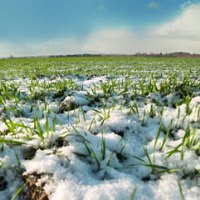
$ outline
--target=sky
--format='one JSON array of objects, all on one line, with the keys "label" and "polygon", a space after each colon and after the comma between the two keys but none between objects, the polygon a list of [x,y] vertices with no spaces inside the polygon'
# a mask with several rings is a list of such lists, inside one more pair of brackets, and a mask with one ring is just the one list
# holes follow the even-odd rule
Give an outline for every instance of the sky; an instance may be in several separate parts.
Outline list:
[{"label": "sky", "polygon": [[200,0],[104,0],[10,0],[0,0],[0,57],[19,56],[54,55],[65,54],[79,54],[86,53],[119,54],[150,53],[166,53],[180,51],[194,53],[200,53]]}]

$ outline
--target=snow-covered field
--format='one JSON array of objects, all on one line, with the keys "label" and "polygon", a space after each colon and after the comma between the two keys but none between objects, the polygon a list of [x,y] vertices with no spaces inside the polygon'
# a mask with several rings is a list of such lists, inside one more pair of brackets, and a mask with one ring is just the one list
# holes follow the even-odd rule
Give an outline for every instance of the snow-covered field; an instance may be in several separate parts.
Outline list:
[{"label": "snow-covered field", "polygon": [[148,66],[146,71],[134,71],[125,75],[88,76],[84,75],[54,75],[43,77],[3,79],[0,82],[0,200],[18,199],[83,200],[168,200],[198,200],[200,196],[200,84],[199,75],[196,71],[192,71],[168,70],[161,72],[157,70],[148,71]]}]

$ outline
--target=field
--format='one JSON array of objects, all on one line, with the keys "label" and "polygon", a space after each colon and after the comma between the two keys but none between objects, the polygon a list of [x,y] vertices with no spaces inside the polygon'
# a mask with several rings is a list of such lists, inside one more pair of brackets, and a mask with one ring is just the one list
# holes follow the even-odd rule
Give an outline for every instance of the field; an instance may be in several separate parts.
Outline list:
[{"label": "field", "polygon": [[0,59],[0,200],[16,199],[25,200],[29,199],[52,200],[162,200],[198,200],[200,195],[200,58],[164,58],[117,56],[104,56],[100,57],[20,58]]}]

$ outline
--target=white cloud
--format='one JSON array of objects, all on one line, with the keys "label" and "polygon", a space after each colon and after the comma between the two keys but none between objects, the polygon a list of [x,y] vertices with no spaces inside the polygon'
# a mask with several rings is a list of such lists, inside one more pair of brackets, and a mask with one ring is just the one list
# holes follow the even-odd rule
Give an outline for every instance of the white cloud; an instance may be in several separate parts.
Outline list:
[{"label": "white cloud", "polygon": [[148,35],[142,38],[139,38],[138,45],[138,51],[142,52],[151,53],[158,53],[163,52],[161,53],[180,52],[199,53],[200,53],[200,42],[190,41],[182,39],[177,40],[173,40],[169,38],[154,36],[148,36]]},{"label": "white cloud", "polygon": [[101,12],[106,11],[106,7],[105,4],[99,4],[97,8],[97,10]]},{"label": "white cloud", "polygon": [[164,38],[170,37],[168,38],[179,40],[181,39],[193,41],[191,40],[198,40],[199,42],[200,36],[200,4],[196,4],[198,5],[192,5],[186,8],[182,13],[182,14],[173,20],[166,23],[157,28],[155,32],[156,35],[166,37]]},{"label": "white cloud", "polygon": [[200,4],[193,4],[195,5],[190,5],[183,10],[182,11],[179,16],[170,21],[152,29],[142,33],[140,32],[133,32],[128,29],[112,29],[100,31],[96,33],[91,34],[87,41],[85,45],[84,50],[103,53],[134,53],[138,52],[155,53],[163,52],[164,53],[170,52],[181,51],[193,53],[200,53],[200,25],[199,27],[200,19]]},{"label": "white cloud", "polygon": [[91,34],[86,40],[86,42],[84,46],[83,51],[88,52],[99,53],[103,53],[107,54],[112,53],[122,53],[120,54],[127,53],[132,53],[133,51],[133,47],[135,42],[137,42],[133,40],[135,39],[133,34],[130,30],[121,28],[122,29],[107,29],[96,32]]},{"label": "white cloud", "polygon": [[147,6],[148,8],[153,9],[159,9],[160,7],[160,3],[159,3],[155,1],[151,1]]},{"label": "white cloud", "polygon": [[187,1],[181,4],[180,7],[182,10],[183,10],[189,6],[193,4],[192,3],[190,0],[188,1]]},{"label": "white cloud", "polygon": [[128,28],[109,28],[90,33],[89,35],[82,38],[73,38],[56,39],[42,43],[22,44],[17,44],[2,42],[0,40],[0,57],[6,57],[11,55],[16,56],[51,55],[89,53],[102,53],[107,54],[111,53],[120,54],[130,54],[140,52],[152,53],[181,51],[195,53],[200,53],[200,28],[199,24],[200,20],[200,3],[195,5],[191,5],[185,8],[177,17],[170,21],[152,29],[144,32],[140,32],[134,31]]},{"label": "white cloud", "polygon": [[49,55],[54,55],[67,54],[80,53],[84,53],[81,51],[83,48],[83,41],[76,38],[68,38],[66,39],[56,39],[40,43],[37,42],[33,43],[24,43],[20,44],[4,42],[0,42],[0,57],[17,56],[30,56]]}]

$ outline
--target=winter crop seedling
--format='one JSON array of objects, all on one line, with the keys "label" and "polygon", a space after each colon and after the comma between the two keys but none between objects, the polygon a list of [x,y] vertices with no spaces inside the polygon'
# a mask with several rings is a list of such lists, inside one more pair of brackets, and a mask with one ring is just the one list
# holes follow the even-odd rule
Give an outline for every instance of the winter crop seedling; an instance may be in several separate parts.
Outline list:
[{"label": "winter crop seedling", "polygon": [[85,199],[93,199],[94,195],[102,194],[101,198],[127,200],[152,199],[165,198],[174,200],[174,196],[182,199],[195,200],[199,199],[199,190],[198,186],[200,155],[200,59],[196,58],[119,56],[83,56],[77,57],[44,57],[0,59],[0,199],[19,199],[23,200],[28,190],[33,193],[39,191],[53,200],[65,192],[64,198]]},{"label": "winter crop seedling", "polygon": [[182,187],[179,179],[178,181],[178,186],[180,191],[181,199],[181,200],[185,200],[185,198]]}]

